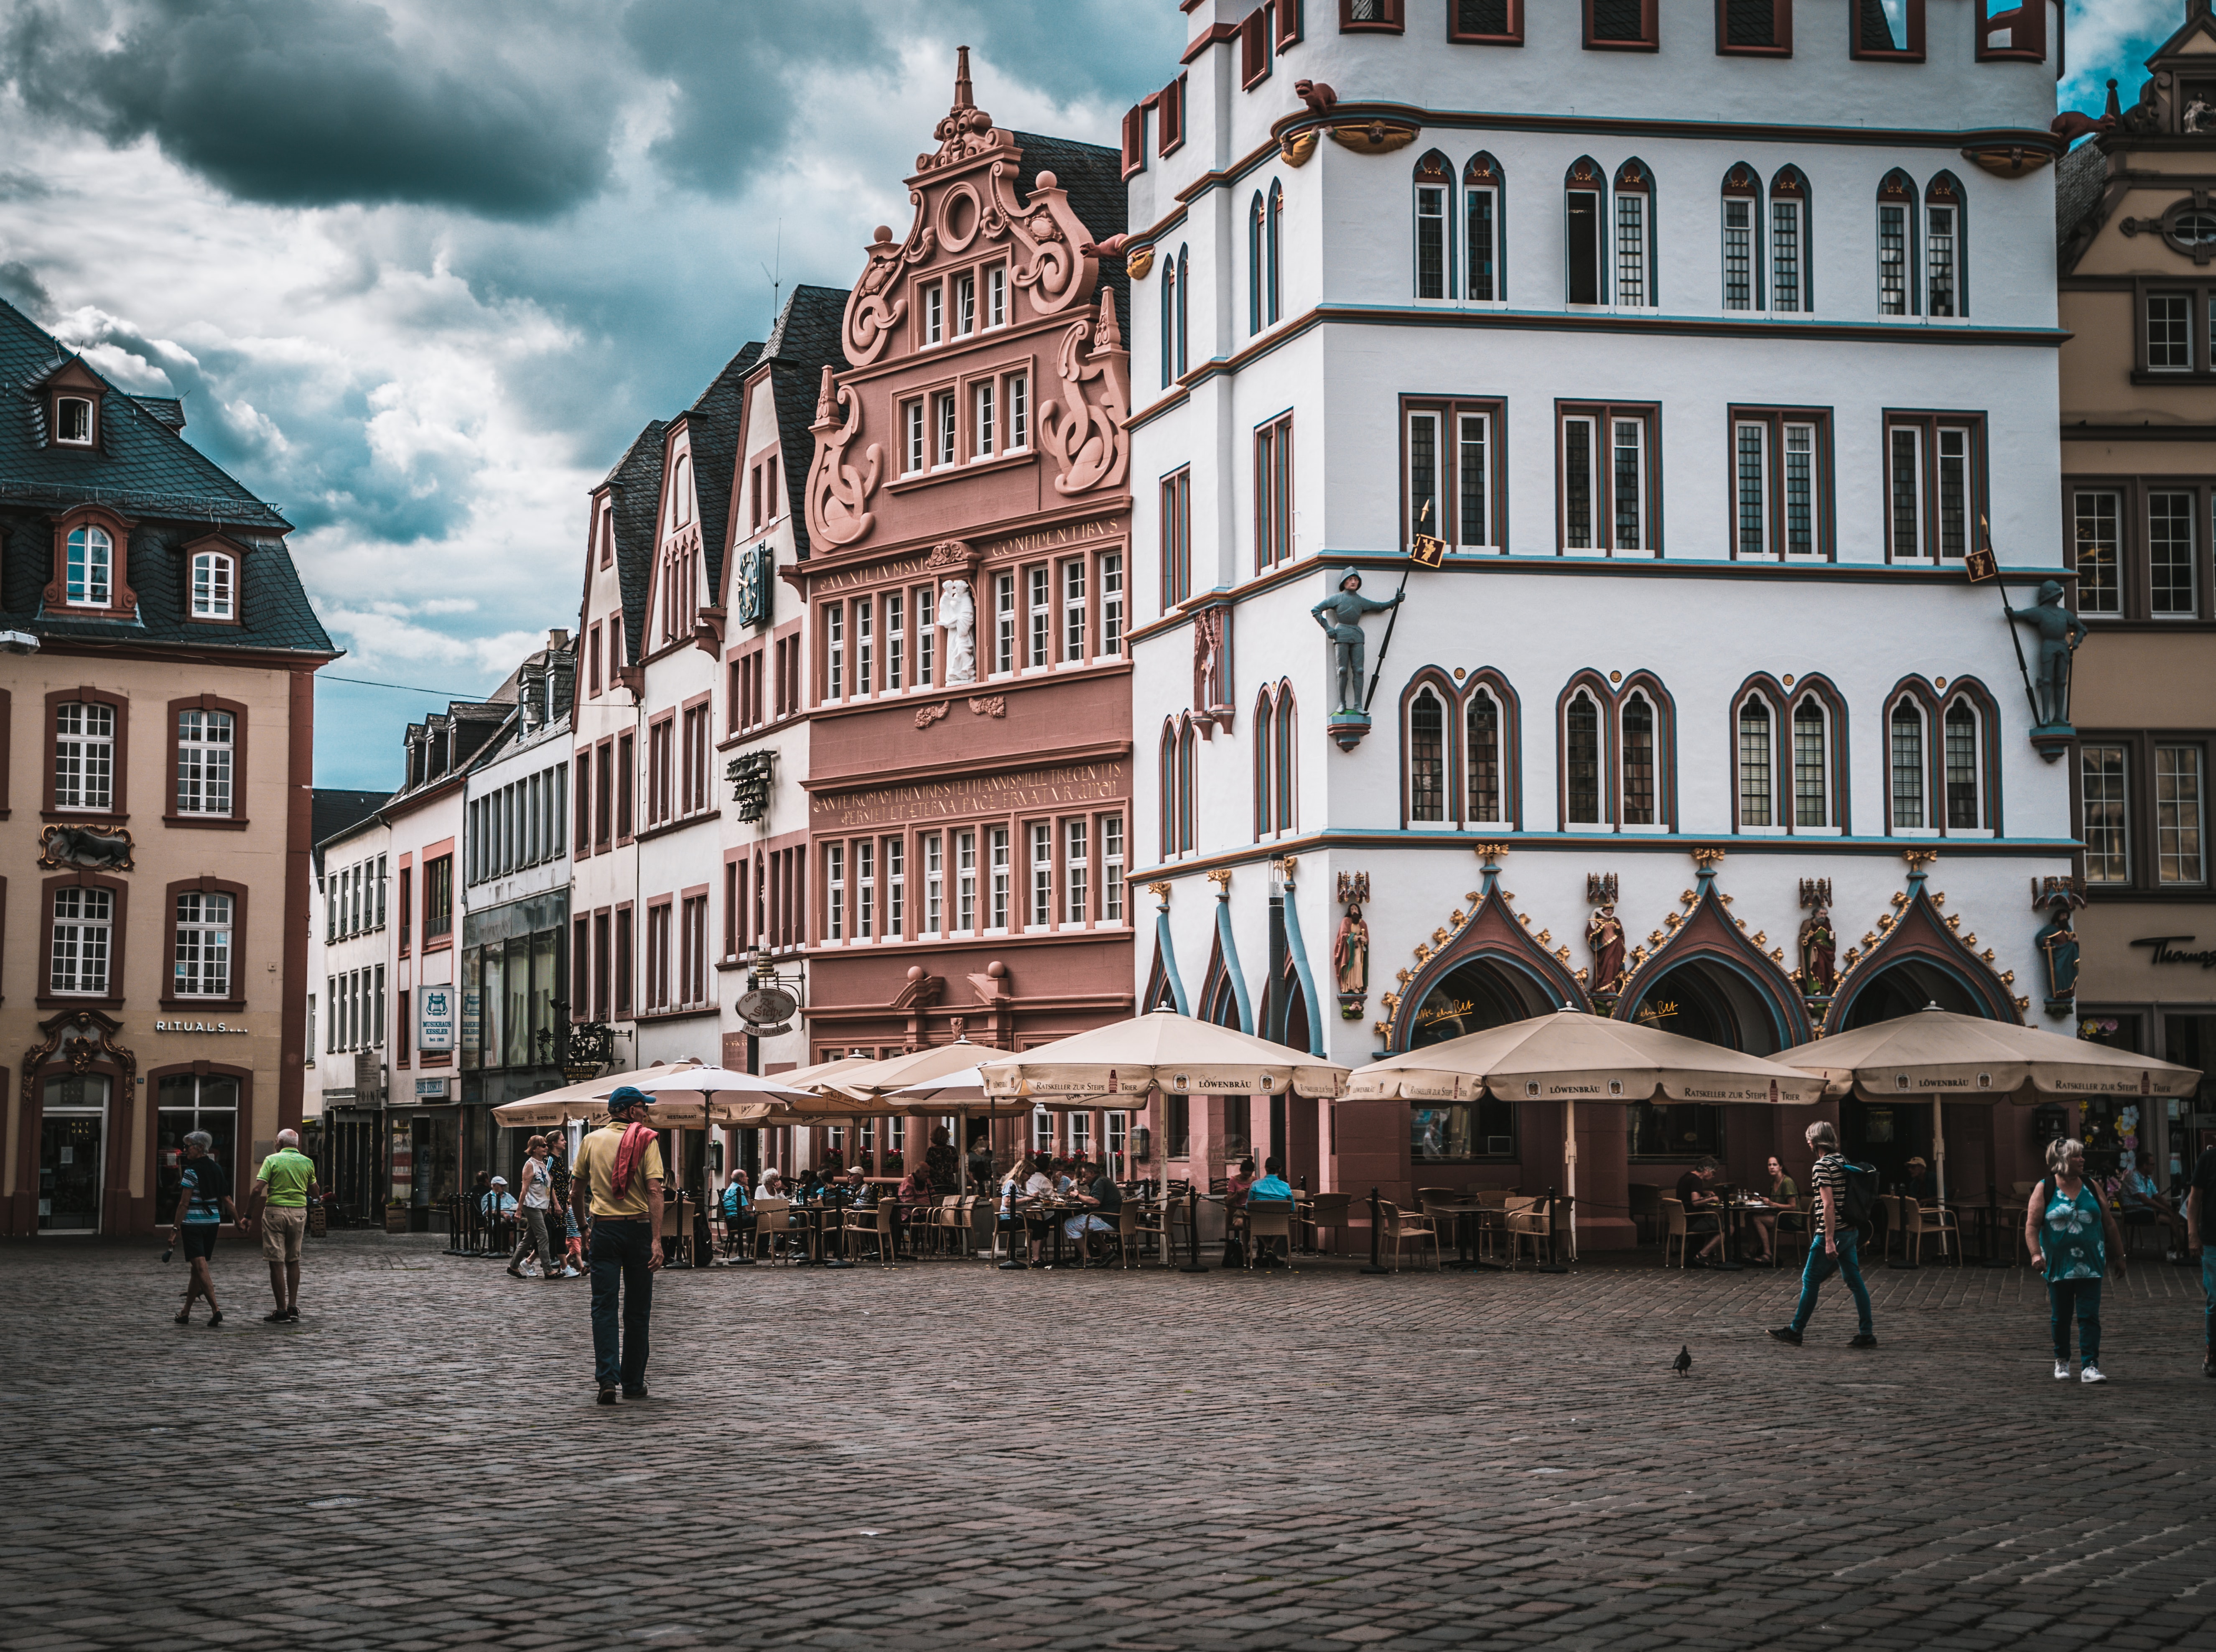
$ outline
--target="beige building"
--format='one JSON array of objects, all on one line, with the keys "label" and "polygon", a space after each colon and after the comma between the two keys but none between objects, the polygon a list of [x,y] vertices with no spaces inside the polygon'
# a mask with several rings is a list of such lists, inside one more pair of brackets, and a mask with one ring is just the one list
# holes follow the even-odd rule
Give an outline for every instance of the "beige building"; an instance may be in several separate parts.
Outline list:
[{"label": "beige building", "polygon": [[[2072,336],[2061,351],[2062,506],[2075,559],[2074,605],[2090,631],[2075,659],[2071,714],[2078,732],[2072,787],[2083,841],[2078,1029],[2090,1038],[2207,1069],[2216,1066],[2216,909],[2206,826],[2216,739],[2216,587],[2209,560],[2216,531],[2216,25],[2201,0],[2185,6],[2183,25],[2152,57],[2137,102],[2120,108],[2112,85],[2104,128],[2061,161],[2057,179],[2060,324]],[[2200,1149],[2216,1143],[2216,1085],[2192,1099],[2145,1103],[2148,1115],[2094,1105],[2073,1124],[2098,1149],[2133,1152],[2167,1185],[2191,1169]]]},{"label": "beige building", "polygon": [[185,442],[180,404],[116,389],[9,305],[0,309],[0,1061],[6,1125],[0,1141],[0,1232],[16,1236],[148,1232],[173,1209],[182,1137],[201,1128],[242,1194],[252,1165],[302,1113],[314,673],[335,653],[306,600],[284,541],[290,525]]}]

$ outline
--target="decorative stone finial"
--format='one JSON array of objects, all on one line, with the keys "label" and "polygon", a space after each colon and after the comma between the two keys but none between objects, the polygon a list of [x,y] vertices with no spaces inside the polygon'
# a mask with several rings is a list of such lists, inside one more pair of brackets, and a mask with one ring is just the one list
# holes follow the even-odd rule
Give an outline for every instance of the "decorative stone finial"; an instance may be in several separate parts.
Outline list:
[{"label": "decorative stone finial", "polygon": [[970,46],[961,44],[957,48],[957,64],[952,109],[958,110],[974,108],[975,104],[970,67]]},{"label": "decorative stone finial", "polygon": [[1122,348],[1122,342],[1113,290],[1104,283],[1101,292],[1099,320],[1095,330],[1093,354],[1096,355]]},{"label": "decorative stone finial", "polygon": [[818,402],[811,430],[822,430],[836,427],[839,422],[835,411],[835,389],[834,368],[828,363],[822,367]]}]

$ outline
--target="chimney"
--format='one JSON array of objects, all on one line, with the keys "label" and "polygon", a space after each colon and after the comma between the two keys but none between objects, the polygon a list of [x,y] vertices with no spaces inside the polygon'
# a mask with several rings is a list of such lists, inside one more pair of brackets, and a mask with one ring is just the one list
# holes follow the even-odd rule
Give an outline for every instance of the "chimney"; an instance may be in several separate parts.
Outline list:
[{"label": "chimney", "polygon": [[554,628],[548,631],[548,646],[550,650],[558,651],[566,650],[569,644],[569,633],[566,629]]}]

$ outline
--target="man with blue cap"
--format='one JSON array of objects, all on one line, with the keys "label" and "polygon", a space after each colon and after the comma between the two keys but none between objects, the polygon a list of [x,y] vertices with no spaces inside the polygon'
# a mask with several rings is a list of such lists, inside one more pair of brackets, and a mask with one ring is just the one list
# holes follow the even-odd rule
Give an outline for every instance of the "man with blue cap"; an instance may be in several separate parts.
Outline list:
[{"label": "man with blue cap", "polygon": [[610,1405],[623,1398],[644,1399],[653,1273],[664,1263],[661,1242],[665,1171],[656,1134],[645,1120],[649,1098],[635,1086],[619,1087],[608,1099],[608,1125],[584,1137],[573,1169],[572,1202],[582,1224],[589,1212],[593,1328],[599,1404]]}]

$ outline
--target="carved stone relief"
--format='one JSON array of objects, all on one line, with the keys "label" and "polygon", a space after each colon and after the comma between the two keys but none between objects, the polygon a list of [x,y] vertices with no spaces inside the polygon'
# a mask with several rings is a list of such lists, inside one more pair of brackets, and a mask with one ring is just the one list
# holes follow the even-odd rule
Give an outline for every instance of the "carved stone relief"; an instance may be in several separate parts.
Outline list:
[{"label": "carved stone relief", "polygon": [[[811,536],[832,546],[845,546],[862,539],[871,530],[874,520],[866,505],[879,484],[882,448],[873,441],[864,451],[861,468],[847,462],[847,451],[861,430],[861,402],[851,386],[836,385],[833,368],[824,367],[816,416],[810,427],[817,443],[805,490],[806,519]],[[843,424],[834,412],[834,404],[845,405],[846,412]]]},{"label": "carved stone relief", "polygon": [[1074,324],[1062,336],[1058,364],[1062,395],[1042,400],[1038,421],[1041,444],[1056,462],[1056,491],[1068,496],[1122,484],[1128,464],[1130,436],[1124,424],[1129,412],[1128,354],[1122,344],[1112,290],[1103,290],[1098,317]]}]

